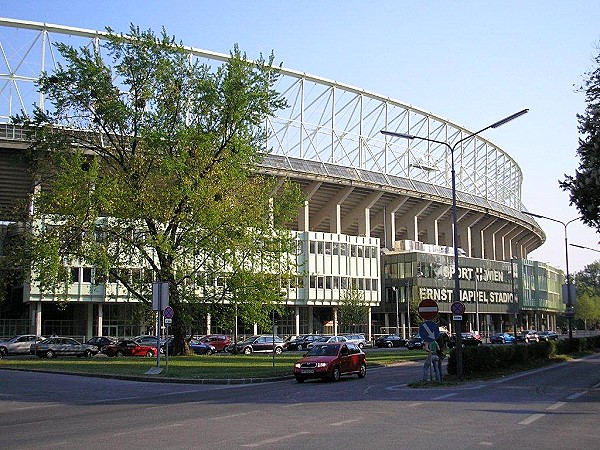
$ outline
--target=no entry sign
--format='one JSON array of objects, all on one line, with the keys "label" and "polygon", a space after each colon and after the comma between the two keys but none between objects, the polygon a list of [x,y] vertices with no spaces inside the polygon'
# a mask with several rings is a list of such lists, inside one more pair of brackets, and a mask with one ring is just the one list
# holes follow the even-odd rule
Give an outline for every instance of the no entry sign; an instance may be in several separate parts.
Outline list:
[{"label": "no entry sign", "polygon": [[428,299],[424,299],[419,303],[418,310],[419,315],[422,319],[426,320],[430,320],[434,318],[438,313],[438,303],[434,300]]}]

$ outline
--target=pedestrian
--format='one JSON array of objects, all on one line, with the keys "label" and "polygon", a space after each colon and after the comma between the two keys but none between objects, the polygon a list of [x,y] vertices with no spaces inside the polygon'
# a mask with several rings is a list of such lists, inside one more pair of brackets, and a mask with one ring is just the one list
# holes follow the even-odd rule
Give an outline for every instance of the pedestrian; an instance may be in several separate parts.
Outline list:
[{"label": "pedestrian", "polygon": [[431,377],[431,371],[433,370],[435,377],[436,381],[441,382],[441,375],[439,369],[438,362],[439,358],[437,352],[438,348],[439,348],[438,344],[435,340],[425,344],[425,349],[428,354],[423,367],[423,381],[429,381]]},{"label": "pedestrian", "polygon": [[439,382],[443,381],[443,361],[446,355],[448,338],[447,334],[442,332],[437,339],[437,343],[438,349],[437,348],[438,361],[437,361],[439,376]]}]

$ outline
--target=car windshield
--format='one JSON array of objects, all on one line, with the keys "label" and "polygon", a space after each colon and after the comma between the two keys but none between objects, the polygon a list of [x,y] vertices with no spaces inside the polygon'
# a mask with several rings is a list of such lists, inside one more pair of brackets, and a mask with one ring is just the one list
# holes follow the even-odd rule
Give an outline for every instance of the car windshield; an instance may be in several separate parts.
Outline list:
[{"label": "car windshield", "polygon": [[336,356],[338,352],[338,345],[319,345],[313,347],[305,356]]}]

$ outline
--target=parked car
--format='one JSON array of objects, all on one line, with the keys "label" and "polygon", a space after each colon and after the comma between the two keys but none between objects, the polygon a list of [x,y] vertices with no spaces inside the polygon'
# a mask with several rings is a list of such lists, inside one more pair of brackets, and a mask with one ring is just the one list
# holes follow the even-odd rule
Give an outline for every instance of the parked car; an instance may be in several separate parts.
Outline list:
[{"label": "parked car", "polygon": [[[130,339],[132,340],[139,344],[144,345],[152,346],[156,347],[157,345],[157,337],[152,335],[139,335],[141,336],[136,336]],[[164,344],[165,340],[161,338],[160,341],[160,345]]]},{"label": "parked car", "polygon": [[356,374],[360,378],[365,378],[367,369],[365,353],[356,345],[349,342],[340,342],[313,346],[301,359],[299,359],[294,365],[293,373],[298,383],[302,383],[307,379],[312,379],[317,378],[337,381],[343,376]]},{"label": "parked car", "polygon": [[367,342],[364,334],[344,334],[343,336],[350,342],[351,342],[359,346],[359,348],[363,349],[363,348],[366,343]]},{"label": "parked car", "polygon": [[196,340],[205,344],[211,345],[217,350],[215,351],[221,352],[225,350],[231,343],[231,338],[226,335],[212,334],[214,335],[207,335],[202,337]]},{"label": "parked car", "polygon": [[191,351],[198,355],[209,354],[209,355],[214,353],[218,350],[213,345],[193,339],[189,341],[189,346]]},{"label": "parked car", "polygon": [[538,337],[539,341],[550,341],[554,340],[554,341],[558,340],[558,335],[555,331],[551,331],[547,330],[548,331],[543,331],[538,333]]},{"label": "parked car", "polygon": [[514,335],[505,332],[503,333],[497,333],[491,336],[490,339],[490,343],[493,344],[499,344],[512,343],[516,340],[515,339]]},{"label": "parked car", "polygon": [[0,341],[0,355],[2,356],[12,354],[26,354],[30,353],[31,345],[41,341],[45,339],[44,337],[36,335],[28,334],[23,335],[18,335],[8,340]]},{"label": "parked car", "polygon": [[322,337],[322,335],[318,334],[310,334],[306,335],[301,335],[285,343],[285,348],[290,351],[297,350],[302,350],[307,348],[310,343]]},{"label": "parked car", "polygon": [[[274,352],[277,354],[281,354],[284,349],[284,340],[278,336],[273,337],[272,335],[256,335],[258,336],[253,336],[241,342],[237,343],[237,353],[251,354],[255,352]],[[233,352],[235,347],[233,343],[227,347],[227,352]]]},{"label": "parked car", "polygon": [[102,348],[102,353],[112,357],[135,356],[140,356],[151,357],[156,356],[157,352],[156,346],[142,345],[132,340],[120,340],[114,344],[108,345]]},{"label": "parked car", "polygon": [[[478,333],[468,332],[461,333],[462,346],[478,346],[482,345],[482,341],[481,337]],[[453,349],[456,345],[456,334],[452,334],[448,342],[448,347]]]},{"label": "parked car", "polygon": [[517,342],[523,342],[527,343],[534,342],[539,342],[539,338],[538,333],[534,330],[525,330],[521,331],[517,336]]},{"label": "parked car", "polygon": [[113,344],[117,342],[117,339],[112,337],[102,336],[95,336],[85,341],[85,344],[92,345],[97,347],[98,351],[101,351],[102,347]]},{"label": "parked car", "polygon": [[66,337],[50,337],[33,345],[33,353],[39,357],[53,358],[59,356],[73,356],[82,357],[80,356],[90,357],[97,354],[98,350],[96,346],[82,343],[72,338]]},{"label": "parked car", "polygon": [[407,340],[397,335],[393,334],[391,335],[381,336],[375,339],[375,346],[379,348],[383,348],[384,347],[388,348],[397,347],[402,347],[406,346]]},{"label": "parked car", "polygon": [[423,349],[425,345],[425,342],[420,336],[416,335],[410,339],[405,343],[406,348],[410,350],[415,349]]},{"label": "parked car", "polygon": [[335,335],[337,336],[322,336],[318,339],[317,339],[312,342],[308,343],[307,348],[310,349],[317,345],[321,345],[330,343],[341,342],[348,342],[348,339],[346,337],[339,335]]}]

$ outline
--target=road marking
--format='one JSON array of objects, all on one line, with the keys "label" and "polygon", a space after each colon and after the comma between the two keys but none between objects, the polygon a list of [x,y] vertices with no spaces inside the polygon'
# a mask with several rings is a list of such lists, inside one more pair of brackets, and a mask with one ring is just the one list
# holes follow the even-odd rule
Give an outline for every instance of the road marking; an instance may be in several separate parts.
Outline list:
[{"label": "road marking", "polygon": [[423,404],[423,402],[414,402],[406,406],[410,407],[414,407],[419,406]]},{"label": "road marking", "polygon": [[437,400],[441,400],[447,398],[457,395],[457,393],[449,393],[447,394],[432,398],[432,400],[437,401]]},{"label": "road marking", "polygon": [[293,404],[284,405],[281,407],[285,408],[289,408],[292,407],[301,406],[305,404],[303,403],[295,403]]},{"label": "road marking", "polygon": [[494,443],[487,441],[481,441],[483,442],[479,442],[478,445],[487,446],[493,446],[494,444]]},{"label": "road marking", "polygon": [[545,414],[537,413],[539,414],[534,414],[523,420],[519,422],[518,423],[522,425],[528,425],[532,423],[545,416]]},{"label": "road marking", "polygon": [[555,410],[565,405],[567,403],[565,402],[558,402],[554,404],[547,407],[546,410]]},{"label": "road marking", "polygon": [[569,400],[574,400],[583,395],[587,394],[587,391],[583,391],[583,392],[576,393],[571,395],[566,398]]},{"label": "road marking", "polygon": [[250,414],[253,414],[261,412],[260,410],[254,410],[256,411],[251,411],[242,413],[232,414],[223,416],[207,417],[205,419],[217,420],[233,418],[243,416]]},{"label": "road marking", "polygon": [[249,444],[245,444],[241,446],[243,447],[258,447],[269,444],[273,444],[279,442],[283,440],[289,439],[302,435],[310,434],[310,432],[306,431],[302,431],[304,432],[300,432],[292,434],[282,436],[274,438],[266,439],[265,440]]},{"label": "road marking", "polygon": [[362,420],[363,419],[359,417],[359,418],[349,420],[333,423],[330,424],[330,426],[339,426],[346,425],[346,424],[358,422],[360,420]]}]

